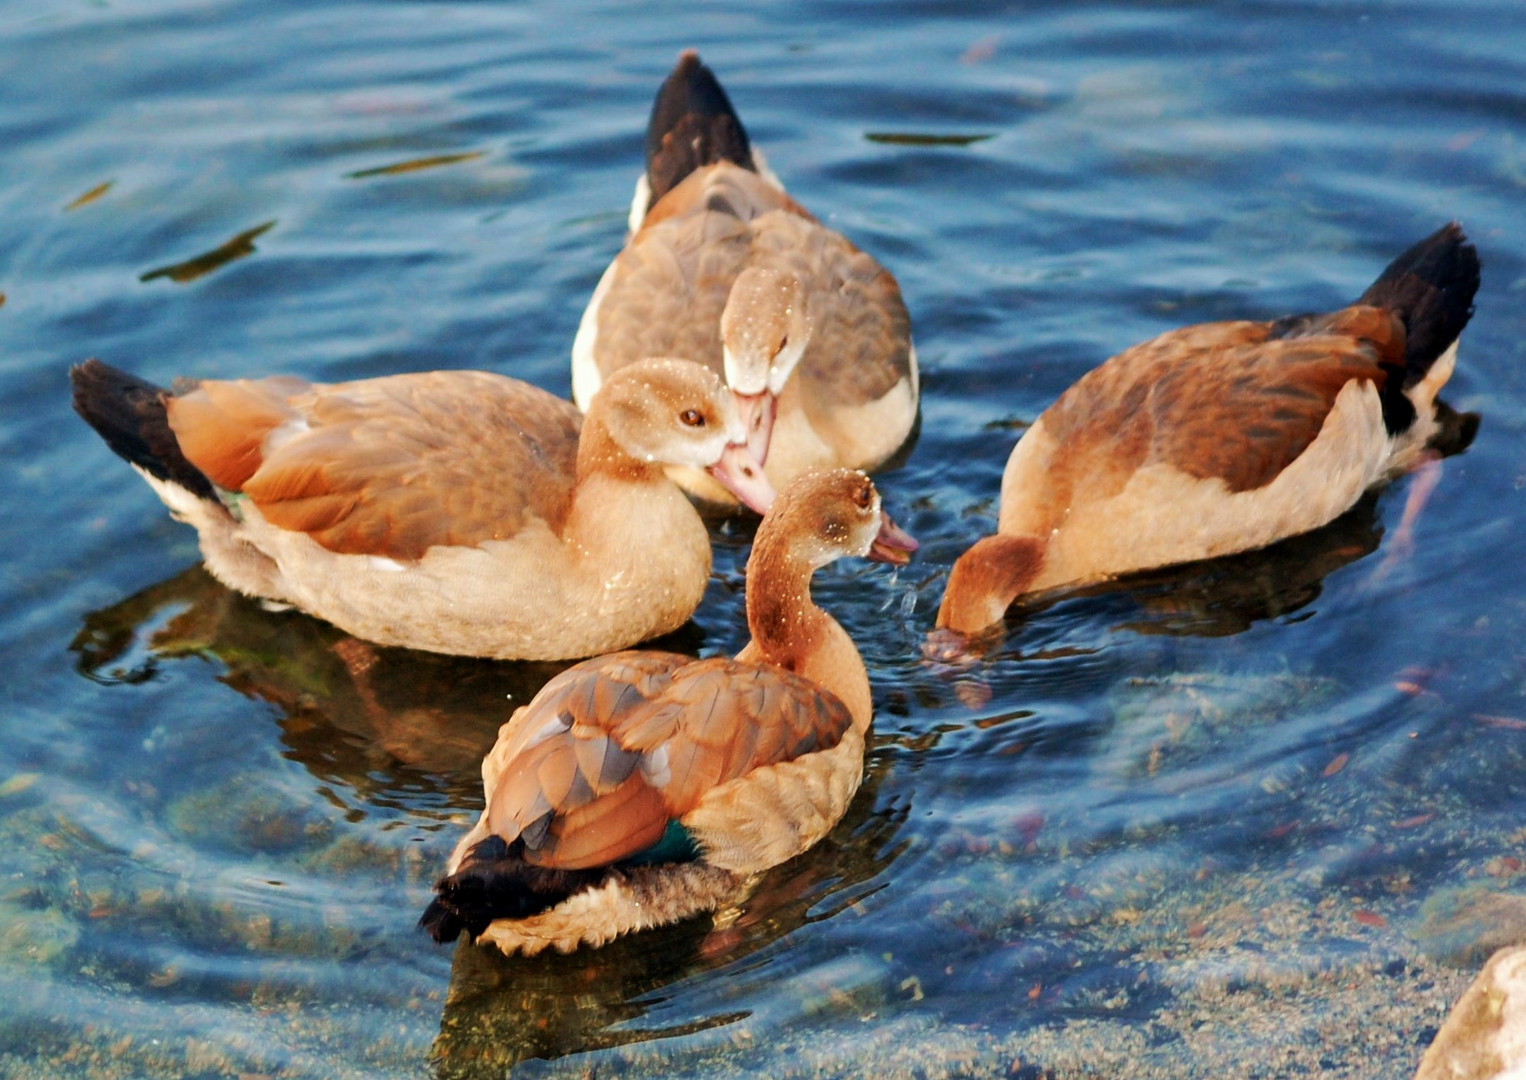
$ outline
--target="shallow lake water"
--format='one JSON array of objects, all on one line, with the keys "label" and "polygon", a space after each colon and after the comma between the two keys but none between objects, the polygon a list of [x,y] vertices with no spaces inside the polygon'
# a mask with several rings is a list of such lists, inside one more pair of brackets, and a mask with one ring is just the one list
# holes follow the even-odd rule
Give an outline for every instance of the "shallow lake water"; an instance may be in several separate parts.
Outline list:
[{"label": "shallow lake water", "polygon": [[[0,764],[0,1074],[331,1077],[557,1075],[1405,1076],[1487,950],[1526,930],[1526,13],[1517,0],[1414,2],[645,5],[141,0],[44,0],[3,9],[0,203],[0,640],[5,725]],[[652,93],[683,46],[698,46],[792,194],[900,277],[925,379],[919,441],[879,484],[924,548],[907,569],[842,563],[818,575],[817,595],[861,643],[878,712],[863,790],[825,843],[767,875],[740,909],[571,956],[512,961],[469,947],[437,948],[413,926],[452,842],[481,804],[477,766],[499,723],[557,668],[453,660],[368,647],[321,623],[232,596],[198,569],[195,539],[69,410],[66,368],[92,354],[156,380],[291,372],[328,380],[438,367],[484,367],[567,393],[570,343],[583,305],[620,242]],[[1014,612],[983,666],[955,675],[918,660],[952,558],[994,524],[1000,470],[1014,438],[1069,382],[1127,344],[1183,323],[1331,308],[1352,299],[1408,244],[1456,217],[1479,246],[1484,282],[1446,399],[1483,417],[1472,448],[1371,497],[1331,527],[1262,553],[1147,576]],[[753,524],[716,522],[716,572],[704,607],[671,644],[709,655],[742,643],[741,572]]]}]

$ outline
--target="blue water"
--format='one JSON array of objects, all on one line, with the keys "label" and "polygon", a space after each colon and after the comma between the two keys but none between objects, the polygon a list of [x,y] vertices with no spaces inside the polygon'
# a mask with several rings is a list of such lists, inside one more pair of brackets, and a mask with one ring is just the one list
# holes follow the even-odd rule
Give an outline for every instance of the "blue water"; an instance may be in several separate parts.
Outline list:
[{"label": "blue water", "polygon": [[[1515,0],[1420,2],[737,5],[41,1],[0,10],[0,449],[0,695],[0,1070],[19,1075],[475,1076],[537,1071],[909,1073],[1006,1075],[1091,1061],[1113,1042],[1169,1075],[1252,1075],[1285,1050],[1322,1054],[1332,1075],[1404,1075],[1484,946],[1439,932],[1447,911],[1525,888],[1526,569],[1526,13]],[[925,379],[920,440],[881,490],[925,546],[907,570],[842,564],[819,576],[817,594],[861,643],[878,711],[864,790],[827,842],[764,877],[741,910],[585,953],[526,962],[434,946],[412,928],[451,843],[481,804],[477,766],[499,723],[556,668],[454,661],[361,647],[330,627],[233,597],[197,570],[194,538],[68,409],[67,365],[93,355],[156,380],[292,372],[327,380],[438,367],[485,367],[567,393],[569,346],[583,305],[620,241],[652,92],[684,45],[701,49],[791,193],[895,272],[910,306]],[[1416,481],[1401,480],[1329,529],[1273,551],[1069,596],[1013,619],[988,665],[955,679],[917,660],[952,558],[994,523],[1000,470],[1016,433],[1078,375],[1129,343],[1188,322],[1329,308],[1354,298],[1403,247],[1456,217],[1479,245],[1485,279],[1447,399],[1484,417],[1473,448],[1446,462],[1405,543],[1396,538]],[[743,641],[740,584],[750,525],[718,526],[716,579],[681,647],[710,653]],[[1185,1020],[1230,995],[1238,1036]],[[1379,1020],[1331,1021],[1377,997],[1389,1004]]]}]

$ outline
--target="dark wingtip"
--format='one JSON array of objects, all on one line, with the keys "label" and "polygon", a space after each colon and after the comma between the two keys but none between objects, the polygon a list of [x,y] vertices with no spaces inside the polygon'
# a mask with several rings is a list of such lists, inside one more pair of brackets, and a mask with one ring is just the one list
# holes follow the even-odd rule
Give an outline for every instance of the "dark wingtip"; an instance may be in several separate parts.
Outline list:
[{"label": "dark wingtip", "polygon": [[1399,314],[1406,326],[1406,386],[1418,381],[1441,354],[1455,341],[1474,314],[1473,302],[1481,281],[1481,265],[1476,248],[1468,239],[1460,223],[1454,220],[1399,254],[1357,302],[1386,308]]},{"label": "dark wingtip", "polygon": [[75,410],[85,421],[90,422],[91,397],[99,392],[98,388],[113,380],[114,376],[119,378],[125,374],[113,368],[96,358],[90,358],[80,363],[70,366],[69,372],[72,394],[72,403]]},{"label": "dark wingtip", "polygon": [[461,919],[437,896],[431,900],[418,922],[418,927],[428,933],[437,944],[444,944],[456,941],[465,926]]},{"label": "dark wingtip", "polygon": [[649,121],[646,140],[647,170],[651,193],[650,207],[697,168],[726,160],[750,170],[754,167],[750,144],[744,128],[718,79],[693,48],[684,50],[655,97]]},{"label": "dark wingtip", "polygon": [[160,479],[179,484],[201,498],[216,500],[216,492],[210,481],[185,458],[169,425],[164,402],[166,390],[94,358],[70,368],[73,409],[94,429],[117,455]]},{"label": "dark wingtip", "polygon": [[453,942],[464,931],[472,940],[480,936],[495,919],[522,919],[549,909],[573,894],[601,881],[606,869],[566,870],[544,868],[525,862],[523,842],[506,843],[502,838],[492,834],[470,848],[455,872],[441,879],[435,886],[437,895],[426,908],[417,925],[439,943]]}]

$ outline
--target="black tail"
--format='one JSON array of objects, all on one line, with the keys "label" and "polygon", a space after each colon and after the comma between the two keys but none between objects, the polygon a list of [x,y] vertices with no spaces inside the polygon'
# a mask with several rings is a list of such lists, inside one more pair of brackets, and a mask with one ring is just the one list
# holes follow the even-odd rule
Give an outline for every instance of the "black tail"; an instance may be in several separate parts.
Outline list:
[{"label": "black tail", "polygon": [[1480,283],[1480,266],[1476,248],[1467,240],[1459,223],[1452,222],[1398,256],[1357,302],[1397,311],[1406,325],[1405,388],[1420,380],[1439,356],[1456,340],[1473,314],[1473,300]]},{"label": "black tail", "polygon": [[93,358],[70,369],[74,409],[96,431],[116,454],[160,479],[177,483],[198,496],[216,501],[217,495],[210,481],[185,458],[168,423],[165,404],[168,391]]},{"label": "black tail", "polygon": [[678,62],[657,93],[649,121],[646,145],[648,178],[651,190],[650,207],[697,168],[727,160],[750,170],[755,167],[746,131],[713,72],[701,62],[696,51],[690,49],[681,53]]},{"label": "black tail", "polygon": [[472,939],[480,935],[497,918],[524,918],[549,909],[571,895],[599,882],[608,871],[604,868],[584,870],[558,870],[534,866],[524,862],[522,842],[506,843],[498,836],[489,836],[471,849],[456,872],[438,881],[435,896],[418,922],[439,943],[454,941],[464,929]]}]

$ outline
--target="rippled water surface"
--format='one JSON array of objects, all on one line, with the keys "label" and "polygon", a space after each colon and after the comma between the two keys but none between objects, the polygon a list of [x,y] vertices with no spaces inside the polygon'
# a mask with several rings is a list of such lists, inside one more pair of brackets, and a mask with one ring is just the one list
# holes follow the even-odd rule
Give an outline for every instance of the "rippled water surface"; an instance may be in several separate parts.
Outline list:
[{"label": "rippled water surface", "polygon": [[[924,1075],[1404,1076],[1487,948],[1526,929],[1526,556],[1526,13],[1517,2],[726,5],[41,1],[0,14],[0,294],[0,622],[5,734],[0,755],[0,1069],[12,1075],[499,1076],[512,1064],[529,1073]],[[485,367],[567,393],[569,347],[581,308],[621,239],[652,92],[683,45],[699,46],[793,195],[896,272],[912,313],[925,379],[920,441],[880,486],[925,546],[907,570],[843,564],[821,574],[817,594],[861,643],[878,711],[864,790],[824,844],[764,877],[742,909],[577,955],[524,961],[432,945],[413,925],[453,839],[481,803],[477,766],[499,723],[556,668],[458,661],[370,648],[304,616],[269,612],[220,588],[198,568],[194,539],[68,409],[66,366],[93,354],[154,379],[295,372],[327,380],[436,367]],[[956,678],[917,662],[951,560],[994,522],[1001,465],[1016,434],[1074,378],[1122,346],[1185,322],[1330,308],[1355,297],[1402,248],[1455,216],[1478,242],[1485,278],[1448,400],[1484,417],[1472,449],[1368,499],[1335,525],[1267,552],[1147,577],[1014,613],[986,665]],[[717,571],[705,606],[675,644],[709,654],[742,643],[741,570],[752,527],[717,525]]]}]

